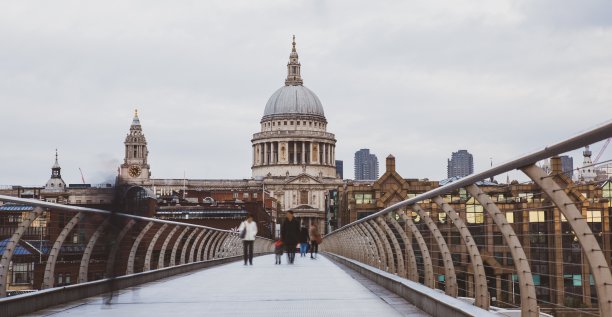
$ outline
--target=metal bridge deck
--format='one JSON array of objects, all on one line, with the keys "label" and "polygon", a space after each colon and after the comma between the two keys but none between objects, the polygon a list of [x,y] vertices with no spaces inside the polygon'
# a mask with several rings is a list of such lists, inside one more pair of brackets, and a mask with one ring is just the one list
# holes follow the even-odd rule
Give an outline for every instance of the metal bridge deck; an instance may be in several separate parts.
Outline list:
[{"label": "metal bridge deck", "polygon": [[418,317],[429,316],[403,300],[352,271],[341,268],[323,256],[313,260],[308,257],[302,259],[298,254],[294,265],[287,265],[285,256],[281,265],[274,265],[274,254],[255,258],[253,266],[243,266],[242,261],[194,272],[120,291],[110,304],[105,304],[104,295],[41,311],[31,316],[203,316],[377,316],[405,316]]}]

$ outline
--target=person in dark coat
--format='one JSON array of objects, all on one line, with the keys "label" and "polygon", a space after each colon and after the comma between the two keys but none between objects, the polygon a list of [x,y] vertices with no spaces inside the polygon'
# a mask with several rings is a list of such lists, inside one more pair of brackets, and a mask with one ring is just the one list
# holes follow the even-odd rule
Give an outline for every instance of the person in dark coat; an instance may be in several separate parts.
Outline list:
[{"label": "person in dark coat", "polygon": [[305,225],[302,225],[300,231],[300,237],[299,241],[300,245],[300,255],[301,257],[305,257],[307,253],[309,245],[308,243],[309,239],[309,232]]},{"label": "person in dark coat", "polygon": [[281,239],[286,248],[287,253],[288,257],[288,263],[293,264],[295,257],[295,252],[296,246],[299,241],[300,231],[300,225],[298,220],[294,216],[292,211],[287,211],[286,218],[281,226]]}]

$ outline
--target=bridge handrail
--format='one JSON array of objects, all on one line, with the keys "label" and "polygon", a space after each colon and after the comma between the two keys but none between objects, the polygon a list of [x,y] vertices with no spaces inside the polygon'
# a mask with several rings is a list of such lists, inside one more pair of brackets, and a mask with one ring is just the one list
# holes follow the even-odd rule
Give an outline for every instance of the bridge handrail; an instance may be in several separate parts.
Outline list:
[{"label": "bridge handrail", "polygon": [[[105,215],[113,215],[130,219],[139,220],[149,222],[161,223],[171,225],[177,225],[197,228],[201,228],[218,231],[232,233],[237,233],[231,230],[215,228],[201,225],[179,222],[155,218],[146,217],[128,214],[120,212],[111,212],[111,211],[79,206],[67,205],[60,204],[43,201],[37,199],[21,198],[4,195],[0,195],[0,201],[10,202],[23,205],[40,207],[72,212],[80,212],[93,213]],[[257,237],[259,238],[272,241],[270,239],[261,237]]]},{"label": "bridge handrail", "polygon": [[[425,285],[435,289],[434,270],[428,244],[435,245],[440,255],[439,269],[443,264],[444,287],[447,295],[457,297],[457,277],[453,259],[445,237],[424,208],[434,208],[449,219],[449,228],[458,232],[469,259],[471,267],[463,272],[473,275],[474,287],[475,305],[489,310],[490,300],[482,256],[468,225],[443,196],[463,188],[483,209],[482,213],[493,220],[487,225],[496,227],[510,253],[519,284],[521,315],[532,317],[540,315],[530,262],[516,233],[493,199],[479,188],[477,182],[517,169],[529,177],[534,187],[550,199],[552,205],[561,215],[551,221],[567,221],[579,245],[595,284],[600,315],[604,316],[612,310],[612,273],[603,251],[582,213],[585,209],[578,209],[575,202],[566,191],[573,187],[562,188],[559,184],[572,181],[560,175],[550,175],[534,164],[539,161],[565,153],[612,137],[612,119],[593,128],[572,137],[475,174],[470,175],[394,204],[379,211],[345,225],[325,235],[321,246],[324,251],[347,257],[379,268],[412,280],[421,278]],[[417,246],[422,258],[423,276],[419,278],[413,242]],[[419,218],[423,226],[416,226],[412,216]],[[431,238],[429,244],[422,234],[424,230]],[[420,203],[427,201],[426,207],[421,207]],[[487,222],[480,222],[483,228]],[[491,242],[482,242],[485,246]]]},{"label": "bridge handrail", "polygon": [[[94,272],[94,278],[98,278],[102,275],[109,277],[131,275],[140,271],[144,272],[191,263],[197,263],[209,260],[235,258],[242,254],[242,244],[236,231],[221,229],[195,224],[140,216],[86,207],[66,205],[32,199],[0,195],[0,201],[33,207],[21,214],[19,224],[14,227],[12,235],[6,241],[0,262],[0,297],[6,296],[8,282],[21,283],[8,278],[13,256],[24,236],[32,236],[30,228],[34,228],[34,221],[43,215],[46,210],[55,213],[67,212],[73,215],[69,221],[64,213],[56,218],[50,217],[42,222],[37,223],[36,227],[46,226],[45,237],[49,239],[49,245],[43,244],[43,231],[40,230],[39,263],[45,263],[44,276],[40,289],[56,288],[55,266],[65,251],[68,259],[62,270],[70,269],[70,263],[76,264],[74,256],[80,256],[81,260],[78,269],[78,284],[87,282],[91,275],[89,271],[91,263],[106,263],[106,270]],[[258,254],[270,252],[273,247],[273,240],[257,236],[253,245],[253,253]],[[106,253],[96,255],[97,259],[92,259],[96,245],[101,237],[106,237],[108,243]],[[71,233],[77,242],[64,248],[64,242],[69,239]],[[145,258],[136,256],[139,249],[146,252]],[[116,255],[125,254],[130,253],[125,262]],[[37,248],[27,242],[21,247]],[[60,226],[50,225],[47,221],[54,221]],[[86,217],[87,214],[99,215],[102,217]],[[25,277],[31,284],[33,277]],[[79,241],[81,236],[87,240]],[[97,270],[103,269],[98,265]]]}]

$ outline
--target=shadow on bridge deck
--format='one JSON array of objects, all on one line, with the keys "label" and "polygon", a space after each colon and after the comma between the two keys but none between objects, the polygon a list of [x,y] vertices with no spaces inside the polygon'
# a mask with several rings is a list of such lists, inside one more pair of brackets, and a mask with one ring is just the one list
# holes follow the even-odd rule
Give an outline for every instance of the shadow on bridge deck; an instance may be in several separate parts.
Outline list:
[{"label": "shadow on bridge deck", "polygon": [[428,316],[399,297],[370,282],[354,272],[338,266],[322,256],[315,260],[308,258],[300,258],[298,254],[294,265],[288,265],[284,256],[282,265],[274,265],[274,254],[254,258],[254,266],[243,266],[241,261],[174,277],[120,291],[109,306],[104,303],[104,297],[100,296],[44,310],[29,316],[64,315],[87,316],[187,316],[199,315],[218,316],[408,316]]}]

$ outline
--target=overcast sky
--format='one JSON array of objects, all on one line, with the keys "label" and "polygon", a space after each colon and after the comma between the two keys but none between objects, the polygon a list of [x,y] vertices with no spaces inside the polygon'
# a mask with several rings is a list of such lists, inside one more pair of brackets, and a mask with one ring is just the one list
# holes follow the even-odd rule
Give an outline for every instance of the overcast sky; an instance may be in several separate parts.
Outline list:
[{"label": "overcast sky", "polygon": [[[112,182],[123,159],[124,142],[134,111],[137,107],[150,150],[149,160],[154,178],[208,178],[251,178],[251,136],[260,129],[259,123],[268,97],[284,83],[292,33],[296,35],[304,84],[318,95],[324,106],[329,131],[337,137],[337,159],[344,160],[344,178],[353,178],[354,151],[369,147],[379,158],[382,175],[387,154],[395,154],[399,173],[406,178],[445,179],[447,159],[454,150],[467,149],[474,155],[476,171],[488,168],[490,156],[498,163],[540,148],[612,119],[612,1],[429,1],[146,1],[4,1],[0,2],[0,185],[44,185],[49,177],[56,147],[59,151],[63,177],[67,183],[80,183],[79,167],[88,183]],[[602,159],[612,158],[612,145]],[[574,163],[582,163],[582,157],[575,153]],[[595,154],[601,147],[601,142],[592,147]]]}]

